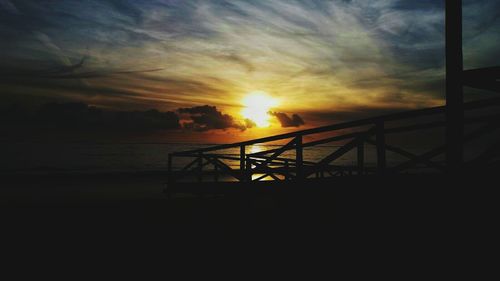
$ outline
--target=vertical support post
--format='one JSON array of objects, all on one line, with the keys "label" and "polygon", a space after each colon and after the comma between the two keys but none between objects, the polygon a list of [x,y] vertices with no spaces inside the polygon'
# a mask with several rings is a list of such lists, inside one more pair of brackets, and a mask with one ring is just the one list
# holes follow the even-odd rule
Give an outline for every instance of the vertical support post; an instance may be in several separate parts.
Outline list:
[{"label": "vertical support post", "polygon": [[289,180],[290,179],[289,175],[290,169],[289,165],[289,161],[290,160],[286,159],[284,161],[285,176],[285,180]]},{"label": "vertical support post", "polygon": [[167,183],[170,187],[174,182],[173,169],[173,156],[170,154],[168,154],[167,171],[168,169],[167,181]]},{"label": "vertical support post", "polygon": [[167,178],[167,185],[165,190],[164,191],[166,194],[168,199],[170,199],[172,195],[173,186],[175,179],[173,173],[173,156],[172,154],[168,154],[167,169],[168,173]]},{"label": "vertical support post", "polygon": [[219,170],[217,165],[214,165],[214,181],[217,182],[219,181]]},{"label": "vertical support post", "polygon": [[357,161],[358,175],[363,175],[364,173],[364,142],[362,142],[358,144],[357,149]]},{"label": "vertical support post", "polygon": [[297,176],[297,180],[299,180],[299,181],[304,179],[303,166],[303,149],[302,144],[303,140],[301,135],[300,135],[295,138],[296,154],[296,162]]},{"label": "vertical support post", "polygon": [[[242,181],[246,181],[248,180],[247,176],[246,153],[246,149],[245,145],[241,145],[240,148],[240,172],[242,177]],[[249,169],[248,170],[249,172]]]},{"label": "vertical support post", "polygon": [[246,169],[244,175],[244,181],[251,182],[252,180],[253,173],[252,170],[252,162],[251,160],[247,158],[245,163],[246,165]]},{"label": "vertical support post", "polygon": [[462,82],[463,63],[462,40],[462,0],[446,0],[446,18],[445,22],[446,30],[446,120],[447,124],[446,131],[446,146],[447,144],[446,159],[447,165],[450,172],[456,171],[463,162],[463,145],[462,141],[464,130],[463,91]]},{"label": "vertical support post", "polygon": [[377,155],[377,168],[378,174],[384,174],[386,171],[386,152],[385,143],[386,143],[384,130],[384,123],[383,121],[379,121],[376,125],[376,133]]},{"label": "vertical support post", "polygon": [[198,182],[202,182],[203,180],[203,160],[202,153],[199,153],[198,156],[197,160],[198,178]]}]

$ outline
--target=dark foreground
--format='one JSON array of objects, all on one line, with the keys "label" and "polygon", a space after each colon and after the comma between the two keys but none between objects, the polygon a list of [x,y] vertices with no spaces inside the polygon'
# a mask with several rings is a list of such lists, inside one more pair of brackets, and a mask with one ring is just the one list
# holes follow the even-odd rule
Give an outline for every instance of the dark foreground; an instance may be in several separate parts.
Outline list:
[{"label": "dark foreground", "polygon": [[382,247],[387,243],[427,247],[431,245],[465,245],[472,241],[482,243],[497,235],[496,227],[499,209],[497,192],[498,184],[493,176],[488,177],[483,173],[455,176],[439,176],[349,177],[326,181],[309,181],[299,185],[285,184],[274,185],[266,184],[256,187],[230,185],[214,190],[213,186],[194,186],[199,189],[212,191],[203,194],[175,193],[170,199],[163,193],[165,178],[161,175],[50,176],[25,177],[4,177],[0,192],[2,231],[4,236],[28,243],[43,244],[49,241],[67,241],[81,245],[91,241],[120,241],[128,245],[135,243],[151,243],[155,245],[173,245],[183,241],[190,243],[224,241],[236,241],[276,243],[293,240],[292,245],[322,243],[344,244],[346,238],[363,243],[378,244]]}]

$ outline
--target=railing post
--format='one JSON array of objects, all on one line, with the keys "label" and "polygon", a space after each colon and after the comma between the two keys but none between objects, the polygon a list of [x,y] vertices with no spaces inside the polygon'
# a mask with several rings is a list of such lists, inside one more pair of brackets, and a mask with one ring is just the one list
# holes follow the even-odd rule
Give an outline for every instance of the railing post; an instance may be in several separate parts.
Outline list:
[{"label": "railing post", "polygon": [[358,144],[357,149],[357,161],[358,175],[363,175],[364,173],[364,142],[362,142]]},{"label": "railing post", "polygon": [[173,156],[170,154],[168,154],[167,170],[168,172],[167,178],[167,182],[169,185],[173,183],[174,180],[173,175],[173,170],[172,172],[173,166],[172,168],[173,160]]},{"label": "railing post", "polygon": [[303,180],[304,175],[303,170],[303,153],[302,140],[302,136],[300,135],[295,138],[296,154],[296,161],[297,177],[298,181]]},{"label": "railing post", "polygon": [[217,182],[219,181],[219,170],[217,165],[214,165],[214,181]]},{"label": "railing post", "polygon": [[168,172],[167,177],[167,183],[166,190],[163,192],[166,192],[167,198],[170,199],[171,197],[173,186],[175,179],[173,173],[173,156],[172,154],[168,154],[167,169]]},{"label": "railing post", "polygon": [[386,171],[386,156],[385,141],[384,123],[383,121],[379,121],[376,125],[376,133],[377,155],[377,166],[378,174],[384,174]]},{"label": "railing post", "polygon": [[456,172],[463,162],[463,144],[462,142],[464,130],[463,91],[462,81],[463,63],[462,38],[462,0],[446,0],[446,17],[445,21],[446,31],[446,120],[447,124],[446,131],[446,143],[447,147],[446,156],[447,165],[450,172]]},{"label": "railing post", "polygon": [[289,174],[290,169],[289,165],[289,161],[290,160],[286,159],[284,161],[285,176],[285,180],[289,180],[290,179]]},{"label": "railing post", "polygon": [[197,161],[198,167],[198,182],[202,182],[203,180],[203,158],[202,153],[199,153],[198,156]]},{"label": "railing post", "polygon": [[245,145],[241,145],[240,148],[240,172],[242,176],[242,181],[247,181],[247,172],[246,167],[247,169],[246,160],[246,149]]},{"label": "railing post", "polygon": [[252,170],[252,161],[247,157],[245,164],[246,164],[246,169],[244,175],[244,181],[251,182],[252,180],[253,173]]}]

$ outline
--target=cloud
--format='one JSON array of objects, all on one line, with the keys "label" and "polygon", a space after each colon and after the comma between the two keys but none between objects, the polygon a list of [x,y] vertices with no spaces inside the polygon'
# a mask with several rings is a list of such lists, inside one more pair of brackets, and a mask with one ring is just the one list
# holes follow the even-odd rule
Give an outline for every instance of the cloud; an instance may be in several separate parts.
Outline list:
[{"label": "cloud", "polygon": [[2,69],[0,66],[0,79],[11,78],[29,79],[34,78],[59,79],[84,79],[101,78],[116,75],[144,73],[156,72],[162,70],[162,68],[138,70],[98,70],[86,71],[82,70],[84,67],[84,63],[89,57],[85,56],[78,62],[72,65],[68,59],[68,63],[63,65],[58,64],[50,68],[33,70],[35,69],[20,68],[12,66]]},{"label": "cloud", "polygon": [[269,114],[276,117],[280,123],[283,128],[292,127],[298,127],[305,124],[304,120],[297,114],[292,114],[292,117],[289,117],[286,113],[278,112],[270,112]]},{"label": "cloud", "polygon": [[[205,106],[199,106],[188,108],[179,108],[179,113],[188,115],[191,121],[184,124],[184,128],[193,129],[197,131],[206,131],[216,129],[225,129],[234,128],[242,130],[246,129],[245,125],[237,123],[231,115],[225,114],[217,110],[216,106],[203,105]],[[248,125],[252,123],[247,122]]]},{"label": "cloud", "polygon": [[173,112],[161,112],[154,109],[143,111],[107,111],[82,103],[52,103],[44,105],[37,113],[36,116],[40,127],[50,129],[77,130],[100,130],[123,131],[131,132],[144,131],[171,130],[180,128],[179,119],[177,115]]},{"label": "cloud", "polygon": [[244,57],[234,54],[230,54],[228,55],[220,55],[218,58],[225,60],[226,60],[242,67],[248,71],[248,72],[252,72],[255,71],[255,67],[249,60],[244,58]]},{"label": "cloud", "polygon": [[0,0],[0,8],[1,8],[13,14],[20,14],[19,10],[17,8],[13,3],[8,0]]},{"label": "cloud", "polygon": [[[266,91],[283,100],[283,109],[291,112],[322,111],[340,107],[354,111],[368,105],[394,107],[403,101],[422,107],[434,105],[437,100],[443,102],[444,93],[441,81],[444,76],[444,13],[442,1],[383,0],[379,1],[298,0],[248,1],[239,0],[173,1],[158,0],[128,1],[109,0],[25,1],[0,0],[0,10],[2,14],[0,66],[0,91],[2,95],[60,96],[94,104],[110,106],[118,98],[130,108],[136,106],[169,110],[201,104],[209,104],[221,107],[229,104],[236,105],[243,94],[257,90]],[[464,60],[466,69],[500,64],[498,1],[464,0]],[[77,64],[83,56],[88,56],[82,67]],[[69,63],[60,62],[65,57]],[[59,68],[59,73],[49,72]]]},{"label": "cloud", "polygon": [[244,120],[246,128],[249,128],[247,129],[253,128],[257,126],[255,122],[247,118]]},{"label": "cloud", "polygon": [[161,112],[154,109],[143,111],[111,111],[102,109],[79,102],[70,102],[68,103],[49,103],[42,106],[35,112],[30,112],[21,110],[17,107],[8,107],[0,111],[3,125],[10,131],[27,132],[31,131],[44,132],[64,132],[68,131],[81,132],[124,132],[128,133],[141,132],[172,130],[180,128],[179,119],[176,113],[172,112]]}]

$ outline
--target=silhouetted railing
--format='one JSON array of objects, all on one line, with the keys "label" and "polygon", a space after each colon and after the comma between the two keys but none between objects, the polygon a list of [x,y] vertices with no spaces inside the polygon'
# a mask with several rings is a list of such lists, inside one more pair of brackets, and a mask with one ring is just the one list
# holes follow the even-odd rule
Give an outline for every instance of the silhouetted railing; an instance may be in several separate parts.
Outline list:
[{"label": "silhouetted railing", "polygon": [[[174,184],[181,181],[229,181],[250,182],[266,180],[283,181],[302,181],[312,178],[322,178],[348,175],[353,176],[399,174],[425,170],[443,173],[452,171],[456,173],[488,161],[500,151],[500,135],[475,146],[483,150],[470,160],[464,158],[465,144],[469,144],[488,134],[494,134],[500,126],[500,112],[491,109],[500,105],[500,98],[463,103],[462,85],[498,92],[500,88],[499,76],[500,68],[496,67],[463,71],[462,54],[462,0],[446,0],[446,47],[447,77],[446,106],[404,112],[305,130],[243,142],[169,154],[168,161],[169,183]],[[430,130],[441,129],[442,142],[423,152],[414,153],[401,145],[391,145],[387,138],[413,132],[421,135],[412,137],[425,142],[434,138],[428,136]],[[318,161],[305,161],[303,149],[333,143],[342,144]],[[271,143],[276,141],[287,142],[277,148],[249,153],[247,148],[257,144]],[[357,156],[354,165],[339,165],[334,162],[355,149]],[[366,162],[368,145],[375,148],[375,165],[371,166]],[[387,157],[388,152],[404,157],[404,161],[395,162]],[[176,170],[175,161],[180,157],[191,160]],[[224,154],[219,152],[230,149],[239,149],[239,154]],[[285,152],[294,151],[294,157],[284,156]],[[227,161],[238,162],[238,167],[231,166]],[[320,134],[332,134],[325,137]]]},{"label": "silhouetted railing", "polygon": [[[400,146],[387,144],[387,137],[412,132],[422,132],[422,140],[429,138],[424,132],[433,129],[446,127],[445,106],[398,113],[304,130],[242,142],[215,146],[170,154],[168,159],[169,183],[173,184],[181,182],[211,182],[228,181],[251,182],[266,180],[277,181],[302,181],[312,178],[324,178],[340,176],[355,176],[409,173],[416,168],[442,173],[447,171],[446,163],[436,158],[446,153],[446,144],[441,143],[422,153],[416,154]],[[474,128],[465,134],[462,140],[464,144],[491,133],[500,127],[500,115],[495,107],[500,106],[500,98],[495,98],[465,103],[463,107],[465,111],[473,113],[464,120],[465,124],[472,124]],[[304,149],[332,143],[341,143],[334,150],[318,161],[304,161]],[[246,148],[258,144],[274,143],[279,141],[287,143],[276,148],[250,153]],[[355,165],[340,165],[333,163],[351,151],[356,151]],[[366,146],[374,146],[375,152],[375,166],[366,165]],[[388,152],[397,154],[407,160],[392,163],[386,158]],[[174,163],[180,158],[190,159],[188,163],[177,168]],[[240,150],[238,155],[217,152],[235,148]],[[226,161],[239,162],[239,167],[230,166]],[[331,136],[305,141],[327,133]],[[284,152],[294,152],[294,156],[283,157]]]}]

